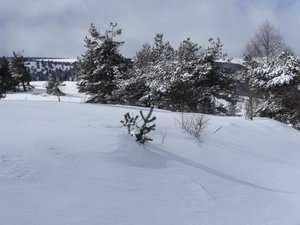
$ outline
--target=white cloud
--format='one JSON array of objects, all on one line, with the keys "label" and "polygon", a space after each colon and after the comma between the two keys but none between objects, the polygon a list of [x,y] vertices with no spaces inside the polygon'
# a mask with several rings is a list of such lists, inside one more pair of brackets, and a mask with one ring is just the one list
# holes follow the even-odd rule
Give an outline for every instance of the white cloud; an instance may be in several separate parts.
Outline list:
[{"label": "white cloud", "polygon": [[0,39],[1,43],[0,52],[6,56],[14,51],[24,50],[26,55],[35,56],[77,57],[83,52],[83,37],[88,34],[89,25],[93,22],[100,31],[105,30],[110,22],[118,22],[123,31],[122,39],[126,42],[122,49],[126,55],[131,56],[147,41],[151,43],[155,33],[164,33],[166,39],[177,47],[180,41],[188,37],[202,45],[206,45],[209,37],[219,36],[224,43],[224,51],[233,57],[241,55],[245,46],[261,23],[267,19],[283,33],[288,44],[295,48],[296,53],[300,54],[300,47],[298,47],[298,40],[300,36],[300,31],[296,31],[300,22],[300,2],[291,0],[268,0],[264,1],[254,0],[168,0],[164,1],[158,0],[147,1],[135,0],[109,0],[28,0],[24,1],[16,0],[0,1]]}]

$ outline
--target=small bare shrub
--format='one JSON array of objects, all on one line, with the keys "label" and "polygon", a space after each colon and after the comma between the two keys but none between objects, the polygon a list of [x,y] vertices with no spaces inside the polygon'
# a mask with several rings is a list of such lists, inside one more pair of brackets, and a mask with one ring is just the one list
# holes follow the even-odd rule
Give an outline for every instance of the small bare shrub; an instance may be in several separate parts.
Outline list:
[{"label": "small bare shrub", "polygon": [[184,130],[189,134],[195,137],[198,141],[202,141],[199,139],[201,139],[203,132],[206,127],[208,121],[203,114],[197,114],[183,113],[181,116],[181,121],[180,119],[179,123]]}]

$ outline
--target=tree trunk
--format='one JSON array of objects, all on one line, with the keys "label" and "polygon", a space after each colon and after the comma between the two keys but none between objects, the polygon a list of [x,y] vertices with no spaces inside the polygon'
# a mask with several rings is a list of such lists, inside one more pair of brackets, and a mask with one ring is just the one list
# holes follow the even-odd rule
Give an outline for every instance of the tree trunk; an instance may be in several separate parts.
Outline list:
[{"label": "tree trunk", "polygon": [[22,82],[23,90],[25,93],[27,91],[26,88],[25,82]]}]

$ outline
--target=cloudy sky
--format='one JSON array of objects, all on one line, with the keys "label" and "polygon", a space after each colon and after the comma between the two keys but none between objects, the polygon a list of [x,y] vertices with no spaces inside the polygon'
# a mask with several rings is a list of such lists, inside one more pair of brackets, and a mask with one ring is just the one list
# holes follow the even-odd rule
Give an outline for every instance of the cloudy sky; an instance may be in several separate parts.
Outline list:
[{"label": "cloudy sky", "polygon": [[209,37],[220,37],[224,44],[224,50],[231,57],[237,57],[241,55],[246,44],[253,36],[259,25],[267,19],[283,34],[288,45],[292,47],[298,56],[300,53],[300,7],[300,1],[296,0],[0,0],[0,55],[11,56],[13,51],[24,51],[24,56],[62,57],[75,58],[84,52],[84,37],[88,34],[89,24],[94,23],[98,30],[103,31],[107,28],[110,22],[116,22],[123,31],[121,38],[125,41],[125,45],[121,49],[125,56],[131,57],[140,49],[143,43],[147,42],[152,43],[155,33],[163,33],[165,40],[170,41],[175,48],[183,40],[188,37],[201,45],[206,46]]}]

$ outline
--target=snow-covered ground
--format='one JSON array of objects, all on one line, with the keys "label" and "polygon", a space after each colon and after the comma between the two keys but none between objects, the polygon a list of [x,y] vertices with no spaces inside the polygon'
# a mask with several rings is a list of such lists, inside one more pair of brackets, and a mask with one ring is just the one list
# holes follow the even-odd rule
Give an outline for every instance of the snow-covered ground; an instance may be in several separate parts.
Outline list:
[{"label": "snow-covered ground", "polygon": [[8,94],[5,100],[0,100],[0,186],[0,224],[7,225],[236,225],[300,225],[300,132],[278,122],[263,118],[248,121],[241,117],[227,117],[207,116],[209,121],[201,144],[184,132],[177,124],[181,114],[160,110],[155,111],[157,129],[150,135],[155,141],[141,146],[126,134],[126,130],[119,122],[127,111],[134,114],[138,113],[139,108],[108,105],[81,104],[85,96],[77,94],[75,83],[67,83],[64,91],[69,94],[58,103],[57,97],[45,95],[44,83],[35,83],[36,89],[29,94]]},{"label": "snow-covered ground", "polygon": [[42,59],[37,59],[37,61],[43,61],[58,62],[64,62],[73,63],[78,61],[78,59],[74,58],[48,58],[50,59],[40,58]]},{"label": "snow-covered ground", "polygon": [[[29,100],[34,101],[32,100],[43,101],[58,101],[58,97],[56,96],[48,95],[46,92],[46,83],[48,82],[42,81],[35,81],[30,83],[33,87],[36,87],[29,92],[12,93],[8,94],[7,94],[5,99],[3,100]],[[67,95],[63,96],[60,96],[60,100],[64,102],[80,102],[84,103],[87,98],[86,94],[78,93],[77,89],[76,82],[65,82],[60,88],[60,90],[64,92]]]}]

